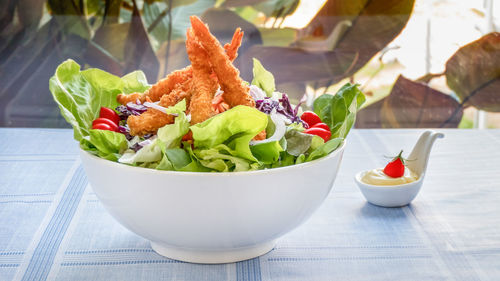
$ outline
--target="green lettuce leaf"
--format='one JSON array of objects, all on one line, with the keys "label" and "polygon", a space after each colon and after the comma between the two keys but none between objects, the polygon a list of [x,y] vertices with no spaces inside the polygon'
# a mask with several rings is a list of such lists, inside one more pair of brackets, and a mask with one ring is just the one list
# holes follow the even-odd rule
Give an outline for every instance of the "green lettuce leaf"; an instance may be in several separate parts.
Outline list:
[{"label": "green lettuce leaf", "polygon": [[195,149],[194,152],[199,161],[201,165],[219,172],[240,171],[246,171],[253,170],[257,169],[260,165],[259,164],[237,156],[233,156],[238,153],[227,146],[223,144],[221,144],[209,149]]},{"label": "green lettuce leaf", "polygon": [[[182,138],[189,130],[190,125],[184,112],[186,109],[186,101],[182,99],[182,101],[173,106],[167,108],[166,111],[169,114],[178,114],[173,124],[168,124],[158,130],[156,139],[150,144],[145,146],[138,151],[127,150],[119,160],[119,162],[136,166],[155,165],[154,168],[162,170],[178,170],[189,164],[179,161],[185,158],[175,157],[180,153],[176,151],[172,152],[167,152],[168,149],[179,148],[181,143]],[[174,158],[173,159],[169,159],[169,155]]]},{"label": "green lettuce leaf", "polygon": [[268,97],[272,97],[272,93],[276,91],[274,76],[268,71],[263,67],[259,60],[253,58],[253,75],[254,77],[251,83],[253,85],[255,85],[262,89],[266,93]]},{"label": "green lettuce leaf", "polygon": [[268,120],[267,115],[254,108],[246,106],[236,106],[236,107],[217,115],[203,122],[190,127],[193,135],[194,145],[197,148],[212,148],[220,144],[225,144],[235,153],[232,155],[255,162],[257,162],[250,149],[249,143],[258,133],[266,128]]},{"label": "green lettuce leaf", "polygon": [[165,153],[164,153],[161,160],[155,168],[158,170],[174,170],[173,164],[172,164],[168,158]]},{"label": "green lettuce leaf", "polygon": [[155,139],[153,142],[145,146],[136,152],[130,149],[126,150],[123,154],[119,159],[118,162],[126,164],[134,165],[135,166],[139,166],[143,163],[152,163],[160,161],[162,158],[162,143],[159,139]]},{"label": "green lettuce leaf", "polygon": [[97,118],[101,107],[115,108],[118,104],[116,100],[116,96],[121,93],[142,92],[149,87],[143,73],[136,71],[121,78],[101,70],[97,69],[88,69],[81,72],[80,67],[74,60],[67,60],[59,65],[55,73],[49,80],[49,88],[55,101],[58,105],[62,115],[69,124],[71,124],[74,130],[74,138],[79,142],[84,138],[88,137],[93,120]]},{"label": "green lettuce leaf", "polygon": [[124,84],[123,89],[123,93],[128,94],[138,92],[144,92],[150,88],[150,86],[147,81],[147,79],[145,75],[142,71],[135,71],[126,75],[121,78]]},{"label": "green lettuce leaf", "polygon": [[280,154],[283,150],[282,146],[281,146],[279,141],[270,141],[272,142],[263,143],[251,146],[251,151],[253,155],[257,158],[259,162],[261,162],[265,164],[271,164],[279,160]]},{"label": "green lettuce leaf", "polygon": [[313,139],[313,135],[300,132],[296,130],[292,129],[293,130],[288,130],[285,134],[286,142],[287,144],[286,151],[290,154],[294,156],[298,156],[301,154],[305,153],[310,147]]},{"label": "green lettuce leaf", "polygon": [[186,150],[176,147],[178,148],[173,148],[167,149],[165,150],[165,154],[175,170],[181,170],[192,162],[192,160],[189,154]]},{"label": "green lettuce leaf", "polygon": [[343,138],[334,138],[336,139],[331,139],[327,142],[319,146],[309,154],[310,155],[306,158],[306,162],[314,160],[325,156],[337,149],[342,143],[343,142]]},{"label": "green lettuce leaf", "polygon": [[314,111],[321,119],[325,123],[330,127],[332,134],[332,139],[340,137],[341,138],[345,138],[355,121],[356,113],[365,100],[365,96],[359,89],[357,84],[346,83],[335,95],[324,94],[316,99],[313,104]]},{"label": "green lettuce leaf", "polygon": [[123,134],[105,130],[90,130],[89,132],[90,136],[89,140],[82,140],[82,148],[92,151],[96,155],[102,158],[109,159],[107,160],[117,161],[121,153],[127,149],[128,145],[125,135]]},{"label": "green lettuce leaf", "polygon": [[157,135],[158,139],[163,143],[163,148],[172,148],[179,147],[181,143],[182,137],[187,134],[189,130],[190,124],[184,112],[186,109],[186,101],[185,99],[180,102],[175,105],[176,106],[168,107],[166,111],[169,114],[178,114],[173,124],[168,124],[158,130]]}]

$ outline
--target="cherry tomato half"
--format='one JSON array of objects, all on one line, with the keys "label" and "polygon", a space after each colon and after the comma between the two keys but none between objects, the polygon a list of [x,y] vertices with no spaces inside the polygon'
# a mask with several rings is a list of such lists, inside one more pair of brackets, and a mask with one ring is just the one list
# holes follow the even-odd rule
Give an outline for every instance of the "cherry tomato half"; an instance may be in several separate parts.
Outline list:
[{"label": "cherry tomato half", "polygon": [[105,123],[97,123],[93,125],[92,128],[93,129],[103,130],[114,131],[111,126]]},{"label": "cherry tomato half", "polygon": [[300,117],[301,119],[309,125],[309,127],[311,127],[316,124],[319,123],[321,123],[321,119],[320,118],[316,113],[309,111],[305,111]]},{"label": "cherry tomato half", "polygon": [[117,125],[119,124],[120,118],[118,114],[112,109],[104,107],[101,107],[100,111],[99,118],[105,118],[110,120]]},{"label": "cherry tomato half", "polygon": [[193,139],[192,135],[192,131],[190,131],[185,135],[183,136],[182,141],[192,141]]},{"label": "cherry tomato half", "polygon": [[311,127],[314,128],[320,128],[324,129],[328,131],[330,131],[330,129],[328,125],[324,123],[317,123]]},{"label": "cherry tomato half", "polygon": [[319,136],[320,137],[326,142],[330,139],[331,135],[331,132],[321,128],[310,128],[303,131],[303,133],[305,133]]},{"label": "cherry tomato half", "polygon": [[92,124],[93,126],[100,123],[106,124],[111,127],[114,131],[118,131],[118,126],[112,121],[106,118],[98,118],[92,122]]}]

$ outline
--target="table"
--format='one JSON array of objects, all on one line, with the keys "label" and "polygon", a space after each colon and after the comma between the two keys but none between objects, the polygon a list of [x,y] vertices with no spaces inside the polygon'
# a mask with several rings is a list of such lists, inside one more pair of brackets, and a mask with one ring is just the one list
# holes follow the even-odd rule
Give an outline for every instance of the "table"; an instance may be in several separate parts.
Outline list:
[{"label": "table", "polygon": [[382,208],[367,203],[353,181],[354,172],[384,165],[386,160],[383,155],[397,154],[402,147],[408,153],[422,130],[354,130],[350,133],[342,165],[332,191],[324,203],[308,222],[282,238],[274,250],[259,258],[231,264],[215,265],[198,265],[169,260],[152,251],[147,241],[123,228],[106,213],[88,184],[77,153],[77,145],[69,129],[19,129],[1,128],[0,133],[0,280],[260,280],[500,280],[500,130],[441,130],[446,138],[437,140],[431,154],[428,173],[421,192],[410,206],[399,208]]}]

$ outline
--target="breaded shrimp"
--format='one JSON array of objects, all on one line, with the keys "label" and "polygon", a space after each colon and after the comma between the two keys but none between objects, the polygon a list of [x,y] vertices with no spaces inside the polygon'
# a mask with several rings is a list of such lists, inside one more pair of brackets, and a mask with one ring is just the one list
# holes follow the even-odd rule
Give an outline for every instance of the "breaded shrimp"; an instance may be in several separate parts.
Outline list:
[{"label": "breaded shrimp", "polygon": [[238,26],[233,35],[232,39],[230,43],[226,43],[224,46],[225,51],[230,61],[234,61],[237,58],[238,54],[238,50],[241,45],[242,40],[244,33]]},{"label": "breaded shrimp", "polygon": [[[149,90],[143,93],[121,94],[117,95],[117,100],[120,104],[125,105],[129,102],[135,103],[138,99],[142,103],[146,101],[146,97],[148,97],[154,102],[159,101],[162,96],[171,92],[174,88],[176,84],[184,82],[192,77],[192,70],[191,66],[188,66],[183,69],[174,71],[163,79],[154,84]],[[240,28],[237,28],[234,33],[230,43],[225,44],[224,48],[227,55],[232,62],[236,59],[238,50],[241,45],[243,34]]]},{"label": "breaded shrimp", "polygon": [[135,93],[127,95],[123,94],[119,94],[117,97],[117,100],[120,104],[125,105],[129,102],[136,102],[138,99],[141,103],[145,102],[146,97],[148,97],[154,102],[159,101],[164,94],[168,94],[174,89],[177,84],[184,82],[192,77],[192,70],[189,66],[183,69],[175,71],[168,75],[163,79],[159,81],[155,84],[148,90],[142,94],[140,93]]},{"label": "breaded shrimp", "polygon": [[[165,113],[153,108],[150,108],[145,112],[138,116],[128,116],[127,123],[130,129],[130,134],[134,136],[143,136],[147,134],[155,133],[160,128],[166,125],[174,122],[174,116]],[[177,84],[176,88],[168,95],[162,96],[158,104],[161,106],[166,107],[173,106],[185,98],[188,105],[192,94],[192,81],[190,79],[181,84]],[[145,97],[145,101],[149,101],[149,97]]]},{"label": "breaded shrimp", "polygon": [[198,41],[191,29],[188,28],[186,44],[186,48],[191,64],[193,71],[193,78],[192,78],[195,91],[190,102],[191,124],[195,124],[200,123],[213,116],[215,112],[212,106],[212,101],[216,92],[218,87],[217,82],[209,76],[212,72],[212,68],[209,62],[208,55],[205,50]]},{"label": "breaded shrimp", "polygon": [[222,89],[224,92],[223,96],[225,101],[232,107],[239,105],[245,105],[255,107],[255,102],[249,94],[249,86],[245,85],[239,75],[239,71],[232,65],[231,61],[223,48],[218,41],[210,32],[207,26],[196,16],[191,16],[190,19],[193,30],[198,39],[207,52],[211,63]]}]

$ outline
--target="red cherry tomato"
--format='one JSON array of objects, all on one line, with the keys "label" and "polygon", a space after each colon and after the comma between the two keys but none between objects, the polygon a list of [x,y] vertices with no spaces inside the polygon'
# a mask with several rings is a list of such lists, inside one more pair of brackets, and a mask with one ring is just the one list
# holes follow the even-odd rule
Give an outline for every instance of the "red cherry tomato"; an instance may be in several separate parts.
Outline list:
[{"label": "red cherry tomato", "polygon": [[119,124],[120,118],[118,114],[112,109],[104,107],[101,107],[100,111],[99,118],[105,118],[110,120],[117,125]]},{"label": "red cherry tomato", "polygon": [[311,127],[314,128],[320,128],[324,129],[328,131],[330,131],[330,129],[328,125],[324,123],[317,123]]},{"label": "red cherry tomato", "polygon": [[321,119],[320,118],[316,113],[309,111],[305,111],[300,117],[301,119],[309,125],[309,127],[311,127],[316,124],[319,123],[321,123]]},{"label": "red cherry tomato", "polygon": [[385,174],[391,177],[396,178],[401,177],[404,175],[405,167],[405,160],[402,156],[403,149],[401,151],[398,156],[397,156],[390,162],[386,165],[383,171]]},{"label": "red cherry tomato", "polygon": [[331,132],[327,130],[321,128],[317,128],[313,127],[314,128],[310,128],[303,131],[303,133],[305,133],[319,136],[320,137],[326,142],[330,139],[331,135]]},{"label": "red cherry tomato", "polygon": [[112,121],[106,118],[98,118],[92,122],[92,125],[100,124],[101,123],[106,124],[111,127],[113,131],[118,131],[118,126]]},{"label": "red cherry tomato", "polygon": [[92,128],[93,129],[103,130],[114,131],[112,127],[109,125],[105,123],[97,123],[93,125]]},{"label": "red cherry tomato", "polygon": [[190,131],[185,135],[183,136],[182,141],[192,141],[193,139],[192,135],[192,131]]}]

